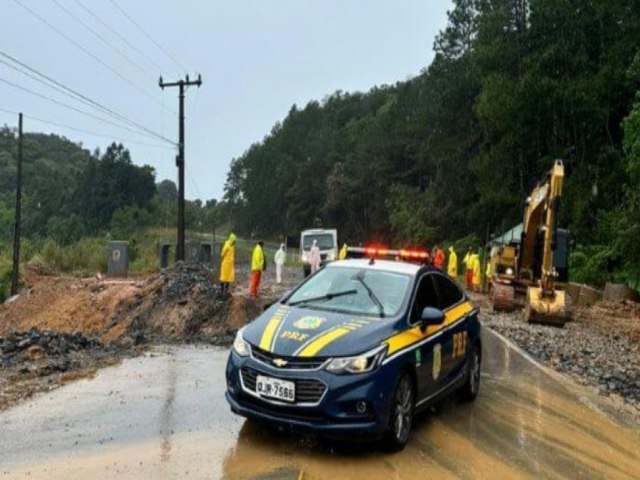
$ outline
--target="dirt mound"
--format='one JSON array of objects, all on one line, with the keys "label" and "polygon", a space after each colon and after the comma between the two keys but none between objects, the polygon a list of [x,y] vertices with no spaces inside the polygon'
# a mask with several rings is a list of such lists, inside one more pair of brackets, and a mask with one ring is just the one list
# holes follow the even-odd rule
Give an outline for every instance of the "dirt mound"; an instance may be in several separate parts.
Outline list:
[{"label": "dirt mound", "polygon": [[134,301],[129,303],[115,315],[103,334],[105,342],[126,335],[133,337],[135,343],[150,342],[184,342],[203,341],[216,344],[228,344],[232,339],[238,324],[246,322],[249,318],[231,318],[239,313],[235,303],[244,301],[240,297],[221,295],[212,270],[206,266],[180,263],[174,268],[165,271],[147,281]]},{"label": "dirt mound", "polygon": [[85,278],[81,279],[32,275],[30,279],[31,288],[22,292],[20,296],[10,304],[0,305],[0,336],[5,336],[11,332],[24,332],[34,328],[44,331],[73,334],[79,332],[87,336],[96,337],[104,344],[121,340],[128,344],[202,341],[215,344],[228,344],[239,327],[259,314],[265,304],[274,301],[285,287],[266,286],[264,296],[257,300],[245,298],[243,287],[237,287],[232,296],[220,296],[214,270],[204,265],[179,263],[174,267],[152,276],[130,280],[104,280],[100,278]]}]

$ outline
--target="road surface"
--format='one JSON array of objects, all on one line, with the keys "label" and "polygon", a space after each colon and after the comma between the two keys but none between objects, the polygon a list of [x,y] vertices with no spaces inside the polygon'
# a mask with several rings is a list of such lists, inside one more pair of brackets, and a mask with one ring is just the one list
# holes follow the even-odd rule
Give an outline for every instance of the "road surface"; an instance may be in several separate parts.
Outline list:
[{"label": "road surface", "polygon": [[225,350],[204,347],[164,348],[150,355],[125,361],[122,365],[102,370],[95,379],[80,381],[35,398],[0,414],[0,479],[127,479],[201,478],[206,479],[372,479],[457,478],[640,478],[640,436],[622,422],[589,406],[599,400],[541,369],[493,334],[485,330],[485,359],[480,396],[473,405],[456,404],[453,400],[418,419],[409,446],[399,454],[386,454],[369,445],[333,444],[306,437],[275,432],[232,415],[223,398]]}]

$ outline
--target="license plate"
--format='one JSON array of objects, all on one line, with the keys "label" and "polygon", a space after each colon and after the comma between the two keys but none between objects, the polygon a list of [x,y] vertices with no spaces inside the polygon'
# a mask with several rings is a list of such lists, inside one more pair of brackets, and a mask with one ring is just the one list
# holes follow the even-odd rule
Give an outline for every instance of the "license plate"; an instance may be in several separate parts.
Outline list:
[{"label": "license plate", "polygon": [[282,380],[264,376],[258,375],[256,382],[256,392],[261,396],[281,400],[288,402],[295,402],[295,383],[290,381]]}]

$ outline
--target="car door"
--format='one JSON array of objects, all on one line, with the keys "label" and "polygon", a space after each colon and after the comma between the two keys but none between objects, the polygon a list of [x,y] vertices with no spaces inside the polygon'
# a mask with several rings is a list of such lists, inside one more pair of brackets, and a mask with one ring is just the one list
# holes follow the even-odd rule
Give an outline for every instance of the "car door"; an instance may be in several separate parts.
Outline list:
[{"label": "car door", "polygon": [[[436,348],[436,352],[434,352],[434,343],[428,342],[414,349],[418,389],[418,399],[426,398],[436,391],[437,391],[439,382],[439,374],[441,366],[441,346]],[[411,326],[415,327],[420,324],[420,320],[422,312],[425,307],[429,307],[440,308],[440,302],[433,278],[434,274],[430,272],[423,275],[420,280],[415,294],[411,312]],[[428,331],[424,337],[427,338]]]},{"label": "car door", "polygon": [[465,296],[456,284],[443,274],[435,274],[433,278],[440,301],[440,308],[445,312],[447,327],[441,338],[442,344],[442,370],[441,375],[443,387],[456,380],[461,374],[465,364],[468,339],[468,313],[463,306],[466,300]]}]

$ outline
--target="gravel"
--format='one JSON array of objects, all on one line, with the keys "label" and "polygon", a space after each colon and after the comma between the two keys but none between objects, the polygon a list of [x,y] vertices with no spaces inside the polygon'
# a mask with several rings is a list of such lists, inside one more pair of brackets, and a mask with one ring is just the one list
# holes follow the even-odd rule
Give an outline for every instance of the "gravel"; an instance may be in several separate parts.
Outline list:
[{"label": "gravel", "polygon": [[604,329],[596,325],[579,321],[567,323],[564,328],[526,323],[519,314],[500,314],[488,312],[483,316],[485,324],[510,339],[544,364],[569,375],[582,384],[596,386],[602,395],[618,394],[628,403],[640,409],[640,345],[629,337],[624,330],[614,328]]}]

